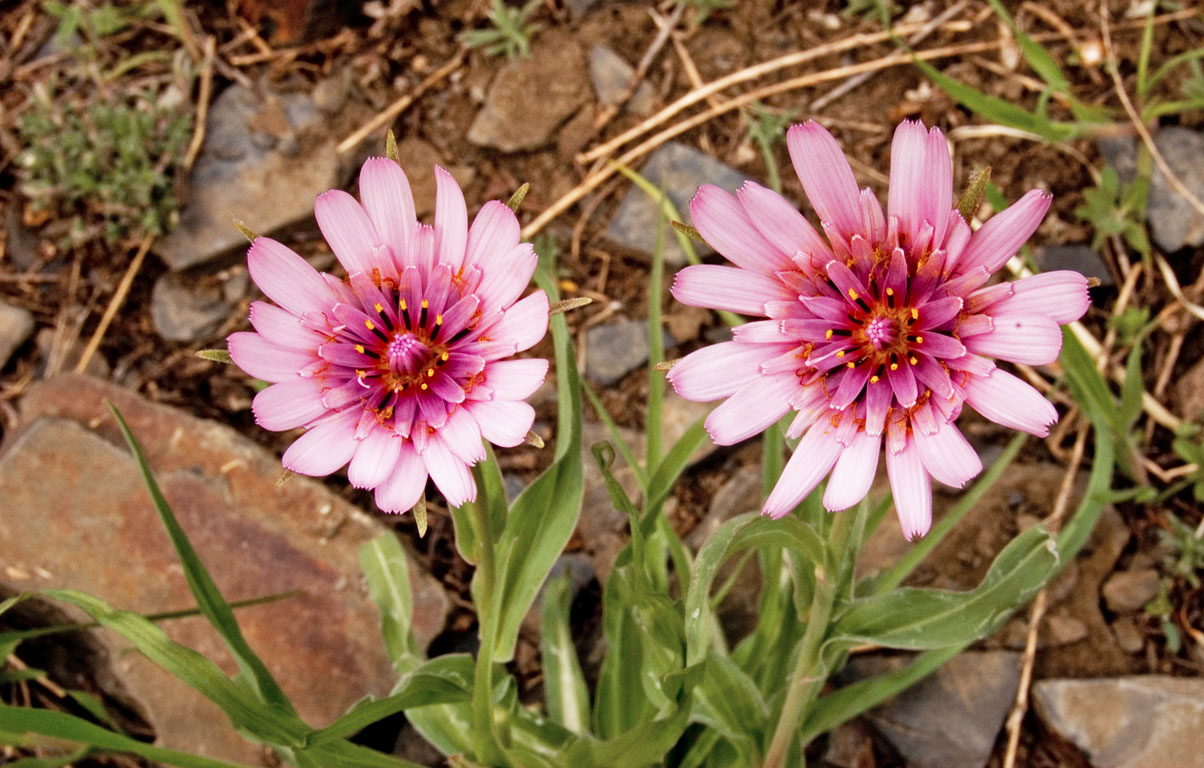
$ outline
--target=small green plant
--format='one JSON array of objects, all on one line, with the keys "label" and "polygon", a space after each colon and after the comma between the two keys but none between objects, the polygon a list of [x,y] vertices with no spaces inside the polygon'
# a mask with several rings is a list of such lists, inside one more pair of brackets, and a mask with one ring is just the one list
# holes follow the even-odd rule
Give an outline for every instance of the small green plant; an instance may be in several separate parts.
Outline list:
[{"label": "small green plant", "polygon": [[766,165],[769,184],[776,192],[781,192],[781,182],[779,170],[773,151],[774,145],[784,140],[786,129],[794,118],[795,112],[791,110],[781,114],[770,111],[758,102],[753,107],[753,115],[748,128],[748,137],[757,144]]},{"label": "small green plant", "polygon": [[731,9],[734,5],[734,0],[680,0],[681,6],[692,6],[695,10],[693,22],[694,26],[699,26],[703,24],[714,11]]},{"label": "small green plant", "polygon": [[1095,232],[1091,248],[1098,250],[1106,238],[1113,235],[1120,235],[1131,248],[1142,253],[1149,253],[1149,243],[1143,224],[1148,194],[1148,177],[1140,176],[1131,183],[1122,185],[1115,169],[1108,165],[1102,169],[1098,186],[1083,191],[1084,204],[1074,210],[1077,217],[1091,223]]},{"label": "small green plant", "polygon": [[[1176,454],[1188,465],[1194,466],[1195,470],[1162,493],[1161,499],[1165,499],[1176,495],[1191,486],[1193,499],[1198,503],[1204,503],[1204,431],[1197,424],[1189,422],[1178,428],[1172,447]],[[1197,417],[1201,414],[1188,414],[1188,416]]]},{"label": "small green plant", "polygon": [[1181,648],[1181,635],[1173,619],[1174,605],[1170,595],[1170,580],[1164,577],[1160,582],[1158,595],[1143,607],[1146,614],[1158,619],[1160,628],[1166,641],[1167,649],[1171,654],[1178,654]]},{"label": "small green plant", "polygon": [[530,0],[520,8],[508,7],[503,0],[493,0],[492,8],[489,14],[490,28],[470,30],[460,34],[460,41],[472,48],[483,47],[487,55],[496,55],[504,53],[508,59],[530,56],[530,38],[539,29],[539,25],[527,24],[528,19],[540,5],[540,0]]},{"label": "small green plant", "polygon": [[1165,570],[1173,577],[1186,580],[1194,588],[1199,588],[1201,583],[1199,573],[1204,567],[1204,536],[1173,514],[1168,514],[1169,530],[1160,530],[1160,536],[1167,553],[1163,563]]},{"label": "small green plant", "polygon": [[20,157],[21,190],[38,210],[45,210],[68,221],[67,245],[78,245],[101,236],[111,244],[149,234],[160,235],[171,229],[178,217],[173,177],[192,134],[192,114],[163,107],[155,91],[141,91],[124,97],[113,94],[66,108],[53,83],[31,89],[31,108],[19,117],[18,132],[26,149]]}]

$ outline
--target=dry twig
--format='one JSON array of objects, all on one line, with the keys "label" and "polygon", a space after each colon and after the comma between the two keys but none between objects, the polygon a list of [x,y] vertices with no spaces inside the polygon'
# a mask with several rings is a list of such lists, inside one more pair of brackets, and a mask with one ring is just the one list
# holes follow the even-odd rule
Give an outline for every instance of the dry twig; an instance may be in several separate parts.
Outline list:
[{"label": "dry twig", "polygon": [[116,313],[125,300],[133,280],[145,257],[154,241],[154,236],[147,234],[142,240],[134,257],[130,263],[107,307],[97,327],[75,367],[74,372],[80,374],[84,373],[90,360],[96,351]]}]

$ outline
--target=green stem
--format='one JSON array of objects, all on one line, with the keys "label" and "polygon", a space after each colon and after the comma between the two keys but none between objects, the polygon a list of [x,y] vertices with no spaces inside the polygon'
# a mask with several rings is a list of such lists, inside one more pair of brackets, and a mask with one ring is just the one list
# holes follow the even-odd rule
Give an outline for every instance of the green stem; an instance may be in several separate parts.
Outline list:
[{"label": "green stem", "polygon": [[477,760],[494,765],[500,758],[493,734],[493,710],[492,655],[496,641],[496,612],[494,608],[495,578],[495,545],[485,503],[479,500],[469,506],[477,536],[476,548],[477,562],[474,578],[473,597],[478,614],[480,646],[476,660],[473,690],[473,751]]}]

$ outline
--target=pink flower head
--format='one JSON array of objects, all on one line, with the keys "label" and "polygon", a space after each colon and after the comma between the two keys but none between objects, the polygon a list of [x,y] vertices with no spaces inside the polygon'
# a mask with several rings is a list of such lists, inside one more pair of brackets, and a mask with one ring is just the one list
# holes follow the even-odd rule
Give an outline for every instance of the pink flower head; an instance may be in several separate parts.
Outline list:
[{"label": "pink flower head", "polygon": [[957,488],[981,471],[981,460],[954,424],[964,402],[996,423],[1044,437],[1058,416],[1052,404],[1031,386],[997,367],[990,358],[1035,365],[1053,362],[1061,350],[1061,325],[1082,317],[1089,304],[1086,279],[1076,272],[1058,271],[987,286],[988,281],[1035,231],[1050,204],[1051,196],[1034,189],[974,232],[952,205],[952,165],[943,133],[914,121],[899,124],[893,139],[887,216],[870,189],[859,190],[849,165],[833,137],[816,122],[791,127],[787,141],[793,165],[822,226],[823,236],[782,196],[749,181],[734,196],[712,186],[702,186],[690,206],[692,221],[705,240],[736,266],[698,265],[680,271],[671,292],[681,303],[769,318],[735,327],[732,340],[690,353],[668,375],[680,395],[698,401],[726,398],[705,423],[716,444],[732,444],[759,433],[793,409],[797,413],[786,434],[801,439],[762,511],[775,517],[787,514],[831,472],[823,502],[829,510],[844,510],[861,500],[870,489],[885,435],[887,471],[902,529],[909,539],[924,535],[931,523],[931,477]]},{"label": "pink flower head", "polygon": [[308,429],[284,452],[283,466],[302,475],[323,476],[350,462],[347,475],[355,487],[375,489],[376,505],[388,512],[408,511],[423,496],[428,475],[452,506],[476,499],[476,487],[468,467],[486,456],[482,439],[507,447],[521,444],[533,422],[534,410],[524,401],[544,380],[549,363],[542,359],[505,359],[538,343],[547,329],[549,305],[543,290],[517,300],[529,283],[538,259],[529,244],[519,242],[520,228],[513,211],[498,201],[486,203],[469,228],[463,192],[448,172],[436,167],[437,193],[433,227],[418,223],[408,179],[395,161],[380,157],[367,159],[360,173],[361,204],[344,191],[332,190],[318,197],[314,211],[322,233],[349,276],[344,279],[316,271],[296,253],[271,238],[256,238],[247,254],[250,276],[274,303],[254,302],[249,316],[256,331],[231,334],[228,344],[232,359],[248,374],[273,383],[254,398],[256,423],[269,430]]}]

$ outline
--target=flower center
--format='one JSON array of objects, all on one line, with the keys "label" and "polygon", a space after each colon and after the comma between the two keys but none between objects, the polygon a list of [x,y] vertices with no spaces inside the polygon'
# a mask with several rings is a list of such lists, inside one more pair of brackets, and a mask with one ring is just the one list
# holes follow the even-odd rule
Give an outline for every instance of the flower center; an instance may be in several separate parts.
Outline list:
[{"label": "flower center", "polygon": [[422,368],[430,356],[430,350],[417,336],[408,332],[396,336],[389,342],[386,348],[385,357],[391,372],[399,376],[411,376]]},{"label": "flower center", "polygon": [[875,349],[881,350],[894,343],[898,336],[898,324],[896,320],[882,316],[875,316],[864,327],[866,338]]}]

